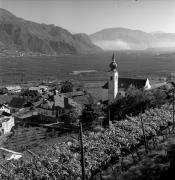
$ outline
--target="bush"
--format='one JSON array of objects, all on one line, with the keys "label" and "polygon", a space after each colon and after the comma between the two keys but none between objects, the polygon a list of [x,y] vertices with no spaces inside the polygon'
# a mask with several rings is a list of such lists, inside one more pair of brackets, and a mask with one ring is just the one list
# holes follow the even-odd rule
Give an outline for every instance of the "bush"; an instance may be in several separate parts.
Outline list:
[{"label": "bush", "polygon": [[120,97],[116,100],[114,104],[110,106],[111,114],[111,118],[114,119],[120,120],[126,117],[126,115],[137,115],[142,112],[144,112],[145,109],[159,107],[164,104],[168,102],[169,102],[170,98],[169,94],[170,92],[170,90],[155,89],[154,90],[146,91],[138,89],[134,87],[130,87],[126,92],[126,96],[122,98]]},{"label": "bush", "polygon": [[73,87],[74,87],[71,81],[64,81],[63,83],[62,81],[61,88],[61,93],[73,92],[71,91],[73,91]]}]

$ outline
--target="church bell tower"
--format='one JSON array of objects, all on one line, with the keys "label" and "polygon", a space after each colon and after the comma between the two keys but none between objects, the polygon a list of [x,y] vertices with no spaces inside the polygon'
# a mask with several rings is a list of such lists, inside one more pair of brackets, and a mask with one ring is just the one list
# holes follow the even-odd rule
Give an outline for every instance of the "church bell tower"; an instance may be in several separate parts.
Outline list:
[{"label": "church bell tower", "polygon": [[109,105],[113,103],[117,95],[118,91],[118,73],[117,64],[115,60],[115,55],[113,52],[112,61],[109,66],[110,68],[109,72],[108,73],[108,103]]}]

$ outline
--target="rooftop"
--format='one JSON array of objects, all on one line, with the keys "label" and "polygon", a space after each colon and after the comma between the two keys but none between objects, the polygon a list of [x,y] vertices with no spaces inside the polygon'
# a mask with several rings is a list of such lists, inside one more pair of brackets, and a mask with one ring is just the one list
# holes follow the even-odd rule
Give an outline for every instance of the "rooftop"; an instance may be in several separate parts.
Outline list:
[{"label": "rooftop", "polygon": [[21,90],[22,88],[18,85],[14,86],[6,86],[6,89],[10,91],[11,90]]},{"label": "rooftop", "polygon": [[82,91],[72,91],[74,92],[62,93],[62,94],[68,97],[72,97],[83,96],[85,93]]},{"label": "rooftop", "polygon": [[7,104],[0,104],[0,108],[4,106],[4,107],[9,108]]},{"label": "rooftop", "polygon": [[9,121],[11,119],[9,117],[2,115],[0,115],[0,123]]},{"label": "rooftop", "polygon": [[[126,89],[130,87],[131,86],[136,86],[134,87],[141,89],[139,88],[144,88],[146,83],[147,79],[138,79],[124,78],[119,78],[118,81],[118,88],[122,89]],[[108,89],[108,82],[103,86],[102,87],[102,88],[107,89]]]}]

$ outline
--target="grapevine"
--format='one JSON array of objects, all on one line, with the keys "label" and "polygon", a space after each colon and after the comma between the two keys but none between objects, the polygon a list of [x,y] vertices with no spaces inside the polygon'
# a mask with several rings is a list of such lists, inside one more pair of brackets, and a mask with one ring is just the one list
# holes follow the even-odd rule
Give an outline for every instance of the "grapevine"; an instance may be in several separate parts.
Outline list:
[{"label": "grapevine", "polygon": [[[85,156],[85,170],[87,177],[90,177],[95,170],[103,168],[103,165],[114,157],[121,157],[121,148],[128,148],[135,147],[140,144],[143,139],[143,133],[140,118],[142,118],[144,125],[146,137],[153,137],[158,135],[162,129],[168,127],[172,122],[172,107],[168,105],[164,105],[160,108],[150,109],[145,111],[143,114],[133,117],[127,116],[125,120],[120,121],[116,121],[111,128],[107,129],[103,132],[86,132],[83,136]],[[56,143],[52,146],[48,144],[43,147],[44,153],[40,154],[39,157],[33,157],[29,160],[22,160],[9,170],[10,174],[14,174],[13,179],[77,179],[81,179],[81,166],[80,161],[81,157],[80,152],[80,146],[79,141],[74,139],[70,139],[69,143],[65,141]],[[8,179],[10,175],[8,174],[0,173],[0,179]]]}]

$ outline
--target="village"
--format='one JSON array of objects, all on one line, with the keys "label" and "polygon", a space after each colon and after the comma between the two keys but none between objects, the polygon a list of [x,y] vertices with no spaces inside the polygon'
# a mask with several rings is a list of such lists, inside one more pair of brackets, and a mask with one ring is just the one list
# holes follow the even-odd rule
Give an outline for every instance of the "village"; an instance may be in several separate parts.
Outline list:
[{"label": "village", "polygon": [[[125,78],[119,76],[119,69],[115,55],[113,53],[111,63],[109,64],[108,71],[108,81],[100,83],[94,87],[88,87],[79,82],[67,80],[59,82],[46,83],[38,84],[34,86],[23,87],[19,85],[13,85],[0,88],[0,98],[1,102],[0,109],[0,147],[1,155],[0,159],[4,162],[9,160],[21,158],[23,156],[22,152],[26,151],[30,153],[30,149],[52,141],[57,140],[63,136],[68,137],[72,134],[77,134],[80,130],[92,132],[104,131],[104,129],[110,129],[113,125],[129,115],[132,116],[136,116],[145,109],[154,107],[158,107],[166,102],[168,102],[173,98],[168,96],[174,92],[174,78],[172,73],[165,81],[153,84],[151,84],[148,78],[142,79]],[[83,127],[79,128],[81,123]]]},{"label": "village", "polygon": [[[159,88],[166,85],[168,83],[163,82],[156,84],[150,85],[149,79],[142,79],[122,78],[118,77],[118,69],[114,54],[112,55],[112,61],[109,66],[110,70],[108,73],[108,79],[109,79],[107,83],[98,85],[93,91],[88,91],[88,87],[83,87],[81,84],[75,85],[70,81],[65,81],[57,83],[50,83],[37,85],[26,88],[27,87],[23,88],[19,85],[14,86],[7,86],[0,89],[1,95],[0,94],[1,105],[0,110],[1,114],[0,121],[1,122],[0,129],[0,135],[1,139],[16,129],[23,127],[40,127],[57,131],[64,133],[72,130],[72,126],[76,126],[78,123],[83,110],[84,109],[88,109],[93,104],[98,107],[102,112],[102,106],[104,107],[110,106],[115,100],[119,95],[124,97],[127,89],[132,86],[141,89],[147,90]],[[99,125],[103,127],[107,124],[109,124],[108,112],[103,111],[96,119],[93,126],[99,126]],[[91,109],[87,114],[86,120],[90,115]]]}]

